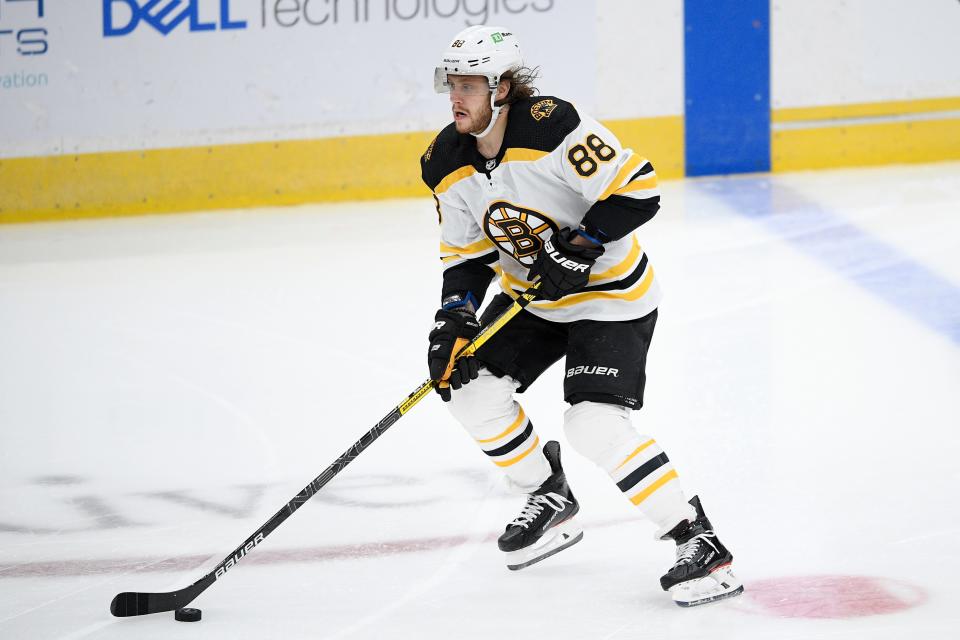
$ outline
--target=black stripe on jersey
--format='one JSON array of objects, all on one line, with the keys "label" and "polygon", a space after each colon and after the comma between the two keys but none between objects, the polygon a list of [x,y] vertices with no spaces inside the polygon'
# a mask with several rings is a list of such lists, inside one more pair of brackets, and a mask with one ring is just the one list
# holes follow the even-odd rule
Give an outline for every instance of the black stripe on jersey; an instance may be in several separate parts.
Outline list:
[{"label": "black stripe on jersey", "polygon": [[669,460],[665,453],[661,452],[659,455],[646,462],[631,473],[617,484],[622,492],[627,492],[652,473],[657,469],[667,464]]},{"label": "black stripe on jersey", "polygon": [[499,251],[495,249],[491,252],[487,254],[484,254],[478,257],[473,257],[467,259],[472,260],[486,264],[491,264],[499,261]]},{"label": "black stripe on jersey", "polygon": [[[459,256],[465,260],[486,265],[495,263],[499,261],[499,251],[495,249],[488,253],[477,256]],[[455,268],[454,266],[449,268]]]},{"label": "black stripe on jersey", "polygon": [[506,454],[521,446],[529,437],[533,431],[532,421],[528,420],[527,419],[528,425],[524,431],[520,435],[504,445],[493,450],[484,452],[489,456],[494,457],[501,456]]},{"label": "black stripe on jersey", "polygon": [[653,167],[648,161],[629,179],[628,183],[635,180],[642,175],[646,175],[653,172]]},{"label": "black stripe on jersey", "polygon": [[583,289],[582,292],[601,291],[608,291],[625,290],[630,288],[640,280],[648,264],[648,256],[644,253],[637,267],[630,275],[625,278],[600,285],[589,286]]},{"label": "black stripe on jersey", "polygon": [[606,242],[617,240],[624,237],[653,218],[660,208],[660,195],[644,198],[629,197],[625,195],[614,194],[605,199],[595,202],[583,217],[581,224],[585,232]]}]

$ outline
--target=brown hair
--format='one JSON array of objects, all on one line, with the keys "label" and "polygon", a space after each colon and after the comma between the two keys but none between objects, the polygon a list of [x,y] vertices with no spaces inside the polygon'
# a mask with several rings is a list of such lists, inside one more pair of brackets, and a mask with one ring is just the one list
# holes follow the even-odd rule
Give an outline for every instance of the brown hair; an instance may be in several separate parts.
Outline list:
[{"label": "brown hair", "polygon": [[519,100],[529,98],[539,93],[539,91],[533,84],[539,76],[539,68],[522,67],[515,70],[509,70],[502,74],[501,81],[510,81],[510,88],[506,97],[496,102],[495,106],[502,106],[507,104],[511,104]]}]

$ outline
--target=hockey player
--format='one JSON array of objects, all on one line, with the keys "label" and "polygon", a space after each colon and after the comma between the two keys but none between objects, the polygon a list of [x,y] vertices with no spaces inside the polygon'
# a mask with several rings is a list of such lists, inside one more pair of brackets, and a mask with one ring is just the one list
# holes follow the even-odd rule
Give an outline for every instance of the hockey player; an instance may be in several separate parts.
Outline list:
[{"label": "hockey player", "polygon": [[[608,129],[561,98],[535,95],[535,73],[523,65],[517,37],[506,29],[475,25],[456,35],[435,71],[435,89],[449,96],[454,121],[439,133],[421,158],[422,177],[433,193],[441,227],[441,259],[444,267],[441,301],[429,339],[428,368],[451,412],[518,491],[527,494],[526,504],[497,541],[511,570],[524,568],[578,542],[583,534],[574,517],[579,507],[562,470],[559,446],[554,440],[542,446],[532,423],[513,395],[527,389],[545,370],[565,355],[564,399],[571,405],[564,415],[564,432],[572,448],[605,470],[628,499],[659,527],[657,538],[676,541],[676,562],[660,580],[679,605],[689,606],[739,594],[743,588],[731,571],[732,556],[718,539],[696,496],[687,501],[669,458],[651,437],[638,433],[631,424],[631,412],[642,407],[646,356],[656,321],[660,294],[653,269],[634,232],[660,209],[657,177],[650,162],[622,145]],[[454,362],[457,351],[537,280],[539,296],[472,356]],[[502,288],[479,319],[475,315],[494,276]]]}]

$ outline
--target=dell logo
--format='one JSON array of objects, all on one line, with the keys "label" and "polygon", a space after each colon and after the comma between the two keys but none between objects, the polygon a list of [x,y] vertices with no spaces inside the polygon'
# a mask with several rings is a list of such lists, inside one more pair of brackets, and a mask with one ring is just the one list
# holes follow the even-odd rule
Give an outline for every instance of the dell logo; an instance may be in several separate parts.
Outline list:
[{"label": "dell logo", "polygon": [[[204,31],[246,29],[248,22],[241,20],[232,20],[230,14],[230,0],[103,0],[103,32],[105,37],[126,36],[136,29],[141,22],[148,24],[165,36],[186,21],[191,32]],[[219,21],[202,21],[200,15],[200,5],[215,5],[219,3]]]}]

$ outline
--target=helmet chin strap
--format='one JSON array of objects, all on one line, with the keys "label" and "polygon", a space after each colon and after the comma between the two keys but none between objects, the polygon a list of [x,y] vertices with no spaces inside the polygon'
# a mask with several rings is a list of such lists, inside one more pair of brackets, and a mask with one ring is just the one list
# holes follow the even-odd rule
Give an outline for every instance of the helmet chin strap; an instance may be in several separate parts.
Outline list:
[{"label": "helmet chin strap", "polygon": [[494,126],[502,110],[502,106],[495,106],[496,98],[496,91],[491,89],[491,111],[492,111],[490,120],[486,128],[480,133],[472,133],[470,134],[477,138],[482,138],[488,135]]}]

